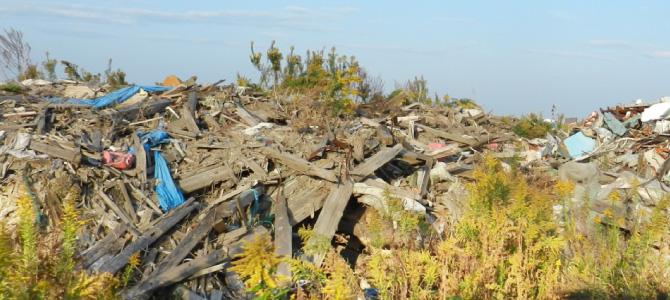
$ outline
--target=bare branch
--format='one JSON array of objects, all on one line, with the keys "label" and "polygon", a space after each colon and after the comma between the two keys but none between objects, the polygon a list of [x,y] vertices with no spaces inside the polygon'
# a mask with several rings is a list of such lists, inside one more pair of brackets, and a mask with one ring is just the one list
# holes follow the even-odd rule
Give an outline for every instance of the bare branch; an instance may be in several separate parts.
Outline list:
[{"label": "bare branch", "polygon": [[[23,42],[23,33],[12,28],[4,30],[4,35],[0,35],[0,66],[6,78],[11,78],[9,77],[17,78],[26,71],[28,67],[31,63],[30,58],[30,54],[31,48],[29,44]],[[11,76],[7,76],[9,72]]]}]

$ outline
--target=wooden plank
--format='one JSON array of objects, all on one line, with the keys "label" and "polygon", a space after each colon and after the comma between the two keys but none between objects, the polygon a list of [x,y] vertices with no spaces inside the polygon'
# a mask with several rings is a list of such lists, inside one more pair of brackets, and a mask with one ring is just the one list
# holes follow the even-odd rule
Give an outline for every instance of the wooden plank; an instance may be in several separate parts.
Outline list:
[{"label": "wooden plank", "polygon": [[226,165],[221,165],[210,170],[181,179],[177,184],[183,192],[189,193],[213,185],[222,181],[235,178],[235,174],[233,170]]},{"label": "wooden plank", "polygon": [[79,150],[70,150],[50,144],[39,142],[35,140],[31,140],[28,148],[39,152],[44,153],[50,156],[63,159],[74,163],[78,165],[81,161],[82,156]]},{"label": "wooden plank", "polygon": [[372,173],[379,168],[391,160],[403,150],[402,144],[398,144],[391,148],[386,147],[376,153],[376,154],[369,158],[364,162],[360,164],[350,172],[350,175],[356,175],[364,177]]},{"label": "wooden plank", "polygon": [[[275,207],[275,219],[274,223],[275,235],[274,237],[275,253],[280,256],[288,258],[292,258],[292,228],[289,222],[287,203],[286,199],[280,192]],[[278,266],[276,271],[278,275],[288,278],[293,278],[287,262],[281,262]],[[279,285],[287,286],[291,284],[291,280],[283,280]]]},{"label": "wooden plank", "polygon": [[144,102],[125,107],[120,108],[112,110],[105,110],[108,111],[113,111],[112,116],[117,120],[122,120],[133,121],[141,117],[146,117],[153,116],[154,114],[162,112],[173,102],[167,99],[161,99],[156,101],[148,102]]},{"label": "wooden plank", "polygon": [[[159,274],[179,264],[200,241],[209,233],[216,221],[232,216],[236,211],[237,205],[237,201],[229,201],[219,204],[215,209],[209,210],[199,222],[194,229],[190,230],[177,246],[159,265],[151,275]],[[253,192],[242,193],[240,197],[240,204],[243,208],[249,205],[253,200]]]},{"label": "wooden plank", "polygon": [[438,136],[442,138],[460,143],[472,147],[481,144],[481,142],[474,138],[453,134],[448,133],[440,130],[434,129],[428,126],[416,123],[416,126],[423,129],[426,132]]},{"label": "wooden plank", "polygon": [[263,120],[252,114],[243,107],[240,103],[236,103],[237,107],[235,111],[235,114],[239,116],[242,121],[251,127],[257,125],[261,122],[263,122]]},{"label": "wooden plank", "polygon": [[141,189],[145,188],[147,181],[147,159],[146,152],[137,134],[132,134],[132,142],[134,146],[135,152],[135,168],[138,177],[140,181],[140,187]]},{"label": "wooden plank", "polygon": [[221,128],[219,123],[209,114],[205,114],[203,117],[210,131],[217,131]]},{"label": "wooden plank", "polygon": [[387,183],[382,180],[375,180],[376,177],[368,177],[363,181],[355,184],[354,189],[354,193],[357,194],[357,188],[363,188],[363,184],[368,187],[373,188],[379,189],[383,191],[388,190],[391,196],[399,198],[407,198],[418,201],[422,199],[421,195],[413,191],[396,187]]},{"label": "wooden plank", "polygon": [[261,149],[261,153],[267,155],[285,165],[290,168],[307,175],[318,177],[333,182],[338,182],[337,178],[333,172],[327,170],[317,166],[301,158],[285,153],[281,153],[277,150],[267,147]]},{"label": "wooden plank", "polygon": [[114,230],[110,232],[92,246],[85,250],[80,253],[81,258],[84,268],[88,268],[92,264],[103,256],[103,255],[108,254],[108,251],[116,241],[120,239],[123,234],[127,231],[127,224],[119,223]]},{"label": "wooden plank", "polygon": [[105,194],[101,187],[96,190],[101,199],[102,198],[105,203],[125,224],[129,226],[129,230],[133,232],[137,236],[141,235],[137,228],[136,229],[135,224],[120,208],[107,194]]},{"label": "wooden plank", "polygon": [[131,193],[133,193],[134,194],[136,199],[139,199],[143,201],[159,215],[163,215],[163,211],[159,208],[155,202],[147,197],[143,192],[134,186],[130,183],[126,182],[131,188]]},{"label": "wooden plank", "polygon": [[[179,282],[191,276],[201,270],[231,259],[236,255],[242,252],[241,248],[243,244],[239,241],[230,246],[215,250],[208,254],[200,256],[186,263],[180,265],[165,272],[158,274],[127,290],[122,295],[124,299],[147,299],[157,289]],[[263,234],[269,231],[260,225],[251,232],[246,235],[242,240],[249,242],[254,240],[256,234]]]},{"label": "wooden plank", "polygon": [[182,116],[181,120],[188,131],[198,134],[201,132],[195,120],[195,114],[197,103],[197,96],[195,92],[190,92],[188,95],[188,99],[182,108]]},{"label": "wooden plank", "polygon": [[192,197],[176,208],[170,211],[162,221],[158,223],[144,234],[123,250],[117,255],[97,270],[101,272],[108,272],[114,274],[126,265],[130,256],[142,249],[145,249],[161,236],[198,206],[198,204],[193,202],[196,200]]},{"label": "wooden plank", "polygon": [[[335,233],[339,223],[343,215],[344,210],[352,195],[353,183],[348,180],[346,180],[331,191],[317,220],[314,227],[314,232],[319,236],[324,236],[331,240]],[[324,258],[324,254],[318,254],[313,257],[314,263],[318,266],[320,266]]]},{"label": "wooden plank", "polygon": [[[293,195],[289,198],[287,198],[288,204],[289,221],[291,226],[294,226],[301,222],[309,217],[313,217],[314,213],[322,208],[327,197],[334,184],[326,181],[320,181],[314,186],[307,188],[302,188],[297,195]],[[295,181],[292,184],[300,185],[300,181]]]},{"label": "wooden plank", "polygon": [[377,136],[379,140],[381,145],[384,147],[392,146],[394,143],[394,138],[391,132],[387,126],[382,124],[377,126]]},{"label": "wooden plank", "polygon": [[123,199],[123,205],[125,210],[129,215],[134,224],[137,224],[138,222],[137,214],[136,213],[131,200],[128,194],[125,184],[121,180],[117,180],[116,182],[116,186],[118,189],[120,194]]}]

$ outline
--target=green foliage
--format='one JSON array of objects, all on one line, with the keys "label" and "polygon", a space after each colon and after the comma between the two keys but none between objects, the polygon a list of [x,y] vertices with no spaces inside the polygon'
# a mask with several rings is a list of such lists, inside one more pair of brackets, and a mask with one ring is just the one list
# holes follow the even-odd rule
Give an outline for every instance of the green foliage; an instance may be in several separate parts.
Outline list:
[{"label": "green foliage", "polygon": [[55,239],[41,234],[38,228],[36,210],[31,197],[23,185],[22,190],[15,196],[18,207],[19,222],[17,227],[19,237],[17,243],[10,239],[6,228],[0,228],[0,299],[117,299],[116,290],[118,286],[118,280],[108,273],[100,274],[89,274],[85,271],[80,271],[75,269],[74,251],[76,240],[76,232],[80,224],[73,204],[75,194],[71,193],[64,199],[63,219],[58,236],[61,245],[56,247],[52,243]]},{"label": "green foliage", "polygon": [[362,81],[359,76],[360,72],[359,64],[353,56],[338,55],[334,47],[327,55],[322,51],[307,51],[305,58],[294,53],[294,47],[290,48],[290,53],[286,55],[285,66],[281,67],[284,56],[275,45],[274,40],[266,53],[267,65],[262,62],[263,54],[255,52],[252,40],[250,60],[252,64],[261,74],[259,83],[262,88],[269,88],[270,76],[274,83],[272,87],[275,92],[280,88],[285,90],[297,92],[315,92],[333,116],[350,115],[354,113],[354,103],[360,96],[359,90]]},{"label": "green foliage", "polygon": [[128,83],[125,78],[126,78],[126,73],[119,69],[117,69],[117,70],[109,74],[107,78],[107,83],[111,85],[113,87],[118,87],[126,85],[128,85]]},{"label": "green foliage", "polygon": [[529,187],[518,172],[503,172],[498,161],[487,153],[482,167],[476,170],[473,176],[476,181],[467,188],[470,194],[470,211],[464,215],[457,224],[455,232],[438,246],[438,256],[443,265],[441,276],[448,279],[440,282],[440,292],[470,299],[518,298],[523,299],[541,299],[553,297],[557,286],[560,269],[560,251],[565,245],[564,239],[556,234],[556,225],[552,219],[552,207],[553,201],[546,192]]},{"label": "green foliage", "polygon": [[420,78],[415,76],[413,81],[408,80],[402,88],[406,93],[408,97],[408,102],[414,102],[423,103],[429,105],[433,105],[432,100],[428,96],[427,81],[421,76]]},{"label": "green foliage", "polygon": [[19,76],[17,80],[21,81],[29,79],[36,79],[43,78],[44,74],[40,71],[37,69],[37,65],[31,64],[29,65],[28,65],[24,73]]},{"label": "green foliage", "polygon": [[[667,241],[670,222],[668,212],[669,202],[666,196],[650,211],[643,210],[636,213],[633,219],[648,219],[646,223],[631,227],[629,233],[617,228],[624,223],[623,217],[616,216],[609,209],[605,210],[602,217],[597,216],[593,221],[594,230],[587,236],[574,227],[578,215],[565,213],[566,223],[565,233],[568,243],[569,255],[565,258],[567,265],[564,274],[567,282],[563,288],[565,294],[590,294],[593,298],[608,299],[657,299],[670,290],[670,284],[667,272],[658,272],[669,269],[670,265],[655,249]],[[559,198],[568,199],[572,191],[571,186],[564,183],[558,183],[556,192]],[[633,182],[632,201],[638,202],[637,189],[640,182]],[[621,202],[622,200],[618,193],[612,193],[607,199],[613,203]],[[567,201],[564,210],[573,210],[570,206],[571,201]],[[615,226],[605,224],[617,224]]]},{"label": "green foliage", "polygon": [[8,83],[6,84],[0,84],[0,91],[4,91],[12,93],[20,93],[23,91],[23,87],[22,89],[21,85],[14,83]]},{"label": "green foliage", "polygon": [[56,66],[58,61],[55,59],[50,59],[49,56],[49,52],[46,52],[46,61],[42,62],[42,65],[45,70],[47,75],[47,79],[51,81],[56,81],[57,79],[56,70]]},{"label": "green foliage", "polygon": [[512,131],[519,136],[531,139],[536,138],[540,138],[545,137],[547,133],[551,131],[552,127],[549,123],[542,120],[541,115],[537,115],[531,112],[530,114],[522,116],[521,118],[513,128],[512,126]]},{"label": "green foliage", "polygon": [[82,77],[79,73],[79,69],[78,65],[75,64],[68,61],[62,60],[61,59],[61,64],[65,67],[64,71],[66,74],[68,79],[76,81],[82,81]]},{"label": "green foliage", "polygon": [[303,249],[305,253],[311,256],[316,255],[325,255],[331,247],[330,239],[326,236],[317,234],[314,230],[308,227],[302,227],[297,231],[303,241],[305,242]]},{"label": "green foliage", "polygon": [[481,109],[481,105],[480,107],[473,99],[465,98],[458,99],[454,98],[449,99],[449,98],[448,94],[443,97],[444,103],[444,105],[451,108],[460,108],[458,107],[465,109]]}]

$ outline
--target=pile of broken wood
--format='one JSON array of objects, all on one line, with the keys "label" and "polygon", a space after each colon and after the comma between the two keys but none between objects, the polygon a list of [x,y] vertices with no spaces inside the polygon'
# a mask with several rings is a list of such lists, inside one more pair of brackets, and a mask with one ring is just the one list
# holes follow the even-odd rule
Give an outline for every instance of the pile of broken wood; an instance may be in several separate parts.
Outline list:
[{"label": "pile of broken wood", "polygon": [[[31,87],[25,95],[0,97],[0,136],[4,144],[0,150],[0,175],[11,193],[24,184],[37,198],[47,226],[58,226],[62,213],[59,201],[75,186],[79,194],[78,207],[86,224],[79,237],[81,267],[91,271],[116,273],[126,266],[131,255],[141,252],[140,278],[122,293],[125,298],[147,298],[170,287],[182,292],[212,299],[244,296],[244,289],[234,273],[228,271],[229,262],[241,251],[242,240],[252,240],[255,233],[272,232],[279,254],[291,256],[298,252],[295,233],[301,224],[312,224],[316,233],[332,238],[341,231],[365,245],[369,240],[361,223],[344,210],[354,202],[356,210],[383,209],[386,192],[403,200],[404,208],[439,216],[441,211],[458,211],[452,198],[463,190],[449,186],[453,176],[469,177],[473,168],[472,153],[514,138],[508,131],[501,129],[499,120],[476,110],[429,108],[420,104],[392,107],[349,120],[320,118],[309,121],[307,116],[315,110],[314,105],[245,94],[245,90],[211,84],[196,85],[194,80],[162,93],[146,93],[133,101],[105,109],[94,109],[86,105],[42,100],[48,96],[61,96],[74,91],[69,97],[93,97],[104,88],[61,83]],[[171,140],[158,149],[168,163],[171,175],[186,201],[167,212],[160,207],[155,190],[154,163],[143,147],[137,133],[163,129]],[[134,165],[120,169],[104,161],[102,152],[133,153]],[[0,207],[0,217],[15,223],[15,204],[3,203]],[[314,257],[315,263],[321,263],[322,257]]]}]

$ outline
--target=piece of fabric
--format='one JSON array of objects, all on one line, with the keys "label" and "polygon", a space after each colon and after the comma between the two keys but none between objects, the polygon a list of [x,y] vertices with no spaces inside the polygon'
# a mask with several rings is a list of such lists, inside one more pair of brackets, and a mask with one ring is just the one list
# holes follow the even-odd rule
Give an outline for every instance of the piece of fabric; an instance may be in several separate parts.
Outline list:
[{"label": "piece of fabric", "polygon": [[85,99],[83,100],[67,98],[47,98],[47,100],[54,101],[64,101],[72,103],[90,105],[95,109],[105,108],[110,105],[115,104],[121,103],[128,99],[138,92],[142,89],[148,92],[154,92],[168,90],[172,87],[156,86],[141,86],[133,85],[128,87],[120,89],[108,94],[95,99]]}]

